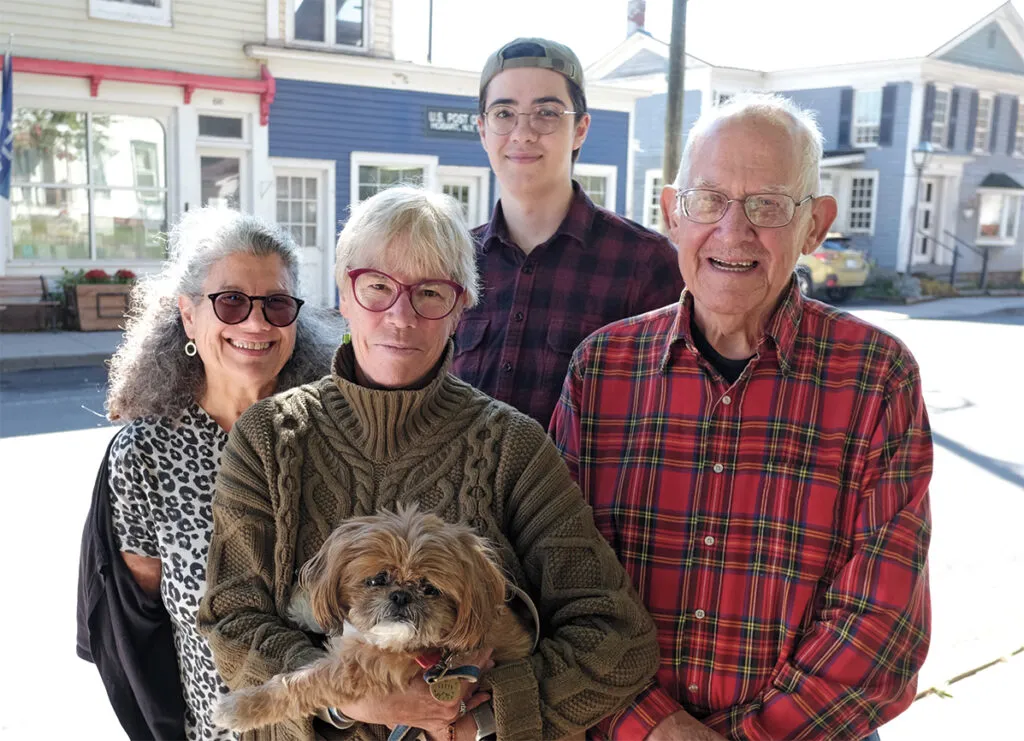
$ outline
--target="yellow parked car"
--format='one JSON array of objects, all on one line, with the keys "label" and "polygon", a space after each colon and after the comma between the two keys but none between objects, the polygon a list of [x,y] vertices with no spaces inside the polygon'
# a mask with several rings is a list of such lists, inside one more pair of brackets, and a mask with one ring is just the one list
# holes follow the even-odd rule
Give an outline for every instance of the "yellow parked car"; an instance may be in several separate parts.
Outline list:
[{"label": "yellow parked car", "polygon": [[851,249],[849,245],[849,238],[838,234],[829,234],[820,246],[810,255],[801,255],[796,266],[797,283],[804,296],[822,297],[833,303],[837,303],[847,300],[856,288],[865,284],[870,271],[869,263],[861,252]]}]

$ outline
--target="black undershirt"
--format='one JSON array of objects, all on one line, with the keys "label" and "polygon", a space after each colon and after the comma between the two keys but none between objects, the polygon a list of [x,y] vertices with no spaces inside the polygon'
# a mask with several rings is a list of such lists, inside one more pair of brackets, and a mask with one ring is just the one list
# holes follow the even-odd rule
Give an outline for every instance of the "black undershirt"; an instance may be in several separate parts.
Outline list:
[{"label": "black undershirt", "polygon": [[702,356],[724,377],[728,384],[732,385],[737,380],[752,357],[739,360],[727,358],[718,353],[708,341],[695,323],[693,316],[691,314],[690,326],[695,345]]}]

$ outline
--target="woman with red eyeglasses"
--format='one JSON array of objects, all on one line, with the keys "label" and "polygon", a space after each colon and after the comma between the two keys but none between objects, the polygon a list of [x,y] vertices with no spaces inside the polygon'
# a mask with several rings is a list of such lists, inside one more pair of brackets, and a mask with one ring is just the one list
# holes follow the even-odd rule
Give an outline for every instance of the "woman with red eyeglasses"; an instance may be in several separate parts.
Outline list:
[{"label": "woman with red eyeglasses", "polygon": [[196,612],[206,585],[206,558],[213,526],[211,502],[221,458],[231,428],[248,406],[272,394],[321,377],[329,368],[330,355],[342,331],[341,324],[304,308],[298,294],[299,254],[286,234],[252,216],[228,210],[203,209],[186,214],[170,235],[170,257],[158,274],[138,282],[125,338],[111,362],[107,405],[110,419],[128,422],[114,438],[98,480],[84,536],[79,594],[79,654],[97,664],[116,714],[131,738],[230,739],[234,735],[214,726],[209,716],[225,688],[216,671],[207,642],[196,629]]},{"label": "woman with red eyeglasses", "polygon": [[[468,660],[484,672],[478,683],[461,679],[461,694],[434,696],[421,676],[388,696],[337,704],[310,716],[247,732],[244,741],[312,741],[316,738],[383,739],[399,724],[424,730],[429,741],[469,741],[486,738],[542,740],[571,737],[618,708],[644,686],[658,666],[654,627],[609,545],[598,535],[591,512],[544,429],[533,419],[452,375],[453,335],[463,311],[479,301],[476,250],[458,203],[447,196],[412,187],[393,187],[356,205],[338,240],[335,269],[341,308],[350,332],[336,354],[329,377],[257,403],[237,423],[226,448],[216,494],[207,588],[198,617],[223,678],[233,690],[260,684],[279,673],[297,670],[325,654],[296,592],[296,573],[317,553],[334,528],[349,518],[410,505],[469,527],[492,542],[510,582],[519,589],[512,604],[535,623],[539,646],[531,657],[491,667],[488,646]],[[382,614],[365,641],[408,627],[403,606]],[[429,600],[439,593],[435,584],[408,584],[410,598]],[[366,586],[407,589],[396,571]]]}]

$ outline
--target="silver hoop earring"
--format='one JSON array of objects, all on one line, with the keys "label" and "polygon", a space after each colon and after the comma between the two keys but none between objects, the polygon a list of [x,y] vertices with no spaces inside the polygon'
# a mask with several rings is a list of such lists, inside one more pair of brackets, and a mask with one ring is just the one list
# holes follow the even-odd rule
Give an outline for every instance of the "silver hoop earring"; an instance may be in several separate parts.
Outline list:
[{"label": "silver hoop earring", "polygon": [[194,341],[190,339],[184,347],[184,353],[189,357],[193,357],[197,354],[198,350],[196,345]]}]

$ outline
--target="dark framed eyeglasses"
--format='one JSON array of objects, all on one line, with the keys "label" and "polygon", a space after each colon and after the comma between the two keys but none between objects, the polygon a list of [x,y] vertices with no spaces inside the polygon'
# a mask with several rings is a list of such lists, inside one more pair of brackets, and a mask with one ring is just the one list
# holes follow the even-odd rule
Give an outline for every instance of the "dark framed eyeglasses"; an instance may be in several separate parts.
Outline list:
[{"label": "dark framed eyeglasses", "polygon": [[351,269],[347,273],[351,281],[354,298],[361,307],[372,312],[382,312],[391,308],[399,299],[403,293],[408,292],[411,305],[417,315],[430,320],[439,320],[449,315],[454,309],[459,298],[465,290],[463,286],[455,282],[443,279],[427,279],[411,285],[405,284],[378,269]]},{"label": "dark framed eyeglasses", "polygon": [[503,104],[494,105],[485,112],[484,117],[487,128],[499,135],[509,135],[515,128],[520,116],[527,116],[531,129],[536,133],[542,135],[550,134],[556,131],[563,117],[567,115],[575,115],[576,111],[568,110],[560,104],[548,103],[534,107],[530,112],[519,112],[514,107]]},{"label": "dark framed eyeglasses", "polygon": [[763,228],[779,228],[788,225],[794,217],[796,208],[814,199],[815,195],[808,195],[799,201],[786,194],[778,193],[765,193],[749,195],[741,199],[731,199],[723,193],[708,189],[690,189],[681,191],[677,195],[680,209],[687,218],[697,223],[706,224],[716,223],[724,217],[730,205],[735,202],[742,204],[745,215],[752,225]]},{"label": "dark framed eyeglasses", "polygon": [[285,294],[259,295],[250,295],[236,291],[222,291],[206,295],[211,300],[215,315],[222,322],[229,325],[239,324],[245,321],[251,313],[254,301],[260,301],[263,315],[268,323],[277,327],[286,327],[295,322],[304,301],[295,297]]}]

